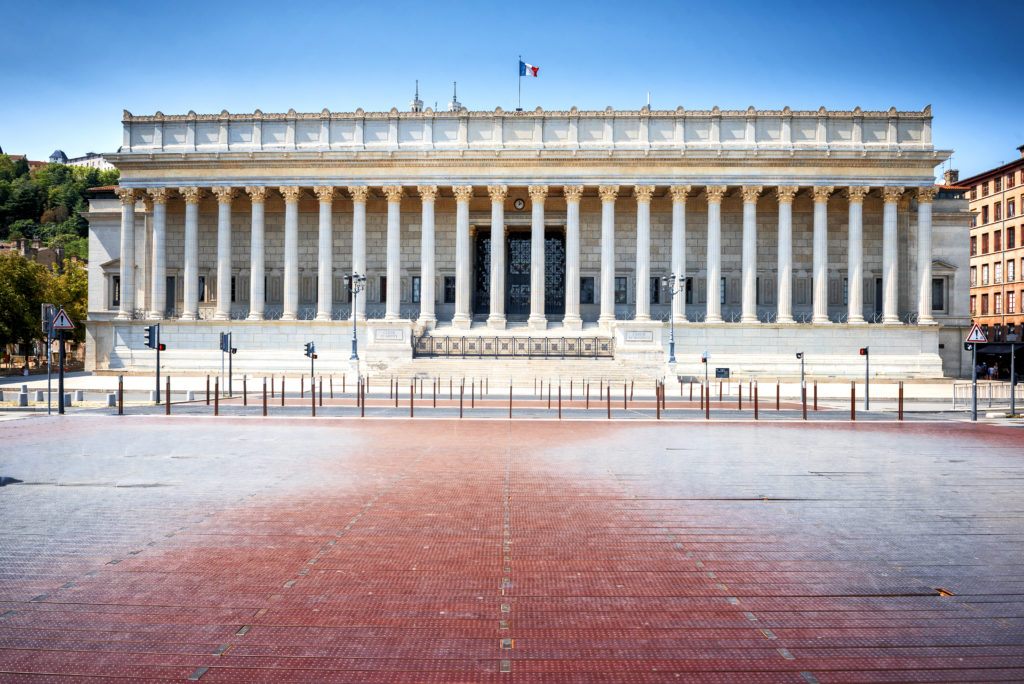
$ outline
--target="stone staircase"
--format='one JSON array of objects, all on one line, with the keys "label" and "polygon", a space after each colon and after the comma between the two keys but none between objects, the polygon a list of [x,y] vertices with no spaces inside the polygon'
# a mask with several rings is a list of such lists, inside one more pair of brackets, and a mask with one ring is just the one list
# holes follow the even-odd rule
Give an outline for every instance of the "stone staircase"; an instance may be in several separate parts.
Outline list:
[{"label": "stone staircase", "polygon": [[450,377],[456,381],[461,378],[480,380],[487,379],[491,387],[508,387],[510,380],[517,389],[532,388],[535,381],[541,380],[557,382],[560,378],[564,386],[571,380],[578,385],[588,379],[592,384],[602,380],[617,383],[632,381],[639,383],[652,383],[663,375],[665,364],[643,364],[632,362],[627,364],[609,359],[531,359],[421,358],[377,372],[371,370],[371,375],[384,378],[393,378],[408,382],[411,378],[424,379],[440,378],[445,383]]}]

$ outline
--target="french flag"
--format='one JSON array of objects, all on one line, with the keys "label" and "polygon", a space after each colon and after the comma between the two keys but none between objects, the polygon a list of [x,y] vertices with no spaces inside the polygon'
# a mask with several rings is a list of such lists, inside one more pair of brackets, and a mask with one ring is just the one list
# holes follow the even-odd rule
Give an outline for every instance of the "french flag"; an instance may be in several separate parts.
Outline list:
[{"label": "french flag", "polygon": [[531,65],[520,60],[519,65],[519,76],[527,76],[538,77],[539,67]]}]

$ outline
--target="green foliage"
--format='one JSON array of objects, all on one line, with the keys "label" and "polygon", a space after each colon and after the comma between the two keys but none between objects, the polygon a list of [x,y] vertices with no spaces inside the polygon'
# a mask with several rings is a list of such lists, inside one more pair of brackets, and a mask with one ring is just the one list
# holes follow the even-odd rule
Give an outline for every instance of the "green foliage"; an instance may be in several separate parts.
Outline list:
[{"label": "green foliage", "polygon": [[88,239],[67,233],[62,233],[55,236],[50,242],[48,246],[52,248],[61,247],[65,248],[65,256],[69,258],[74,257],[86,262],[88,258]]},{"label": "green foliage", "polygon": [[88,224],[81,216],[88,208],[88,188],[118,184],[119,174],[118,170],[100,171],[94,168],[65,166],[60,164],[49,164],[30,174],[25,158],[14,162],[6,155],[0,155],[0,240],[18,237],[39,237],[49,242],[62,234],[83,238],[87,236]]},{"label": "green foliage", "polygon": [[45,271],[43,289],[43,301],[53,304],[58,307],[63,306],[67,314],[75,324],[74,330],[64,338],[79,342],[83,342],[85,338],[85,329],[84,322],[87,312],[88,286],[87,271],[80,263],[67,260],[62,265],[62,270],[55,268],[51,271]]},{"label": "green foliage", "polygon": [[[44,338],[41,328],[41,304],[45,302],[64,307],[76,326],[70,338],[80,342],[84,340],[85,329],[83,323],[86,317],[88,292],[87,271],[80,263],[67,260],[57,268],[50,270],[15,253],[0,254],[0,348],[8,344],[25,343]],[[84,239],[68,236],[70,240],[85,243]]]}]

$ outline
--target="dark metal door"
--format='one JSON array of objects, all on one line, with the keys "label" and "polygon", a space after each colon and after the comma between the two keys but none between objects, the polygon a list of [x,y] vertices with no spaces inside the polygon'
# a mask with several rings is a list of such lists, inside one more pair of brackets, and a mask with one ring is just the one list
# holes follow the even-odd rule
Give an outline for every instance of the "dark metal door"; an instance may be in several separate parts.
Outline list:
[{"label": "dark metal door", "polygon": [[508,238],[506,314],[511,315],[524,315],[530,313],[530,276],[531,242],[529,233],[511,233]]},{"label": "dark metal door", "polygon": [[486,315],[490,313],[490,297],[489,293],[491,265],[491,244],[490,229],[478,232],[476,239],[475,275],[473,308],[474,314]]},{"label": "dark metal door", "polygon": [[564,315],[565,306],[565,246],[564,235],[560,232],[548,232],[545,237],[545,315],[548,317]]}]

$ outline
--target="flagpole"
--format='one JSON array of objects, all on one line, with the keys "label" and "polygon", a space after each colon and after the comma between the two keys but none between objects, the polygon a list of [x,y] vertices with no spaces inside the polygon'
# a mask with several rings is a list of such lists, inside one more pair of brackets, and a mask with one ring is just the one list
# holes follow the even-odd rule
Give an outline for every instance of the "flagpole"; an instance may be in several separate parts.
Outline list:
[{"label": "flagpole", "polygon": [[521,89],[522,67],[521,68],[522,61],[521,54],[519,57],[519,63],[517,64],[518,84],[518,102],[517,111],[521,111]]}]

